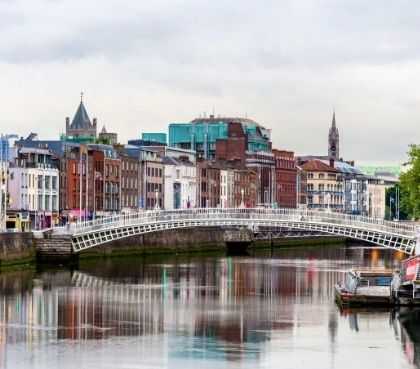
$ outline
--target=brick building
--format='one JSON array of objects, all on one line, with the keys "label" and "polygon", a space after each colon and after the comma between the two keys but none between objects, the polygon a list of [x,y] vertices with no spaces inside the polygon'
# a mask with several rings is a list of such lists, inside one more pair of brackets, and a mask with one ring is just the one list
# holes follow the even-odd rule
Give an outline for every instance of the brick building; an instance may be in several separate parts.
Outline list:
[{"label": "brick building", "polygon": [[117,147],[118,155],[121,161],[121,210],[137,210],[140,206],[140,185],[142,177],[141,176],[141,167],[140,162],[137,158],[130,155],[121,147]]},{"label": "brick building", "polygon": [[87,218],[106,215],[120,211],[120,183],[121,161],[118,157],[116,152],[111,146],[103,145],[82,145],[79,147],[75,147],[69,150],[63,158],[66,162],[62,167],[66,170],[64,188],[67,194],[66,199],[62,206],[63,215],[72,218],[78,217]]},{"label": "brick building", "polygon": [[197,161],[197,198],[198,196],[197,203],[199,207],[206,208],[214,208],[220,206],[220,168],[216,163],[208,161]]},{"label": "brick building", "polygon": [[276,202],[279,207],[292,208],[297,208],[297,172],[296,163],[293,152],[289,151],[273,149],[274,159],[275,157],[276,183]]}]

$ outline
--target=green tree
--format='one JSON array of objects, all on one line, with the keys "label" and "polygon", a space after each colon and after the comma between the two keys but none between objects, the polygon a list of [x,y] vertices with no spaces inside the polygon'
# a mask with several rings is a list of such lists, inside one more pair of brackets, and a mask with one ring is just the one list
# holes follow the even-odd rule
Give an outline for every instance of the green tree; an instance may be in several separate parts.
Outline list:
[{"label": "green tree", "polygon": [[411,145],[408,155],[409,155],[409,160],[408,162],[409,170],[400,176],[401,186],[401,208],[408,214],[409,218],[420,219],[420,145]]}]

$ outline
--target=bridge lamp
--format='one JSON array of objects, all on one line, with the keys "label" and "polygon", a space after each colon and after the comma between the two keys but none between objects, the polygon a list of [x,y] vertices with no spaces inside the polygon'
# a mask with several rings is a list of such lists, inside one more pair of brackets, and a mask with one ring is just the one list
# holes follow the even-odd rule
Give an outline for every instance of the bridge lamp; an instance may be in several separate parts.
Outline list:
[{"label": "bridge lamp", "polygon": [[244,190],[242,187],[241,192],[241,201],[240,208],[245,208],[244,199]]}]

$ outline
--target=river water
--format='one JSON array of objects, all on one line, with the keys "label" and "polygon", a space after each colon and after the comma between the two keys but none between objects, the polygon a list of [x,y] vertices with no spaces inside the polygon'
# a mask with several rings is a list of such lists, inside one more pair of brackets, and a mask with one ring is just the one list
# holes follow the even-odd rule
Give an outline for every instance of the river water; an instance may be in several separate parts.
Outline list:
[{"label": "river water", "polygon": [[412,309],[399,311],[355,309],[340,310],[333,302],[333,286],[348,268],[366,266],[395,268],[404,255],[383,250],[360,247],[326,247],[322,248],[300,248],[261,253],[251,256],[183,256],[160,258],[103,259],[81,263],[77,270],[65,269],[0,273],[0,368],[79,368],[195,368],[340,368],[420,368],[420,314]]}]

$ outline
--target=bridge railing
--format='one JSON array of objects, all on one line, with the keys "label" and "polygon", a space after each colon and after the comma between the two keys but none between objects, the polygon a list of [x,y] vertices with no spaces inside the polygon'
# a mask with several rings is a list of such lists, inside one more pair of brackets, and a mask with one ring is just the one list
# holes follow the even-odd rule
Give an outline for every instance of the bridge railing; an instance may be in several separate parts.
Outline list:
[{"label": "bridge railing", "polygon": [[266,222],[291,221],[343,225],[369,230],[386,232],[411,237],[415,237],[416,231],[414,225],[388,221],[381,219],[325,211],[313,210],[289,209],[268,209],[264,208],[248,209],[236,208],[232,209],[214,208],[199,208],[197,209],[173,210],[166,211],[162,210],[141,211],[134,213],[113,215],[86,222],[77,222],[62,228],[61,232],[75,234],[85,233],[98,230],[116,227],[143,224],[155,224],[158,222],[176,222],[200,220],[216,220],[229,222],[236,219],[247,220],[250,225],[255,221],[258,223]]}]

